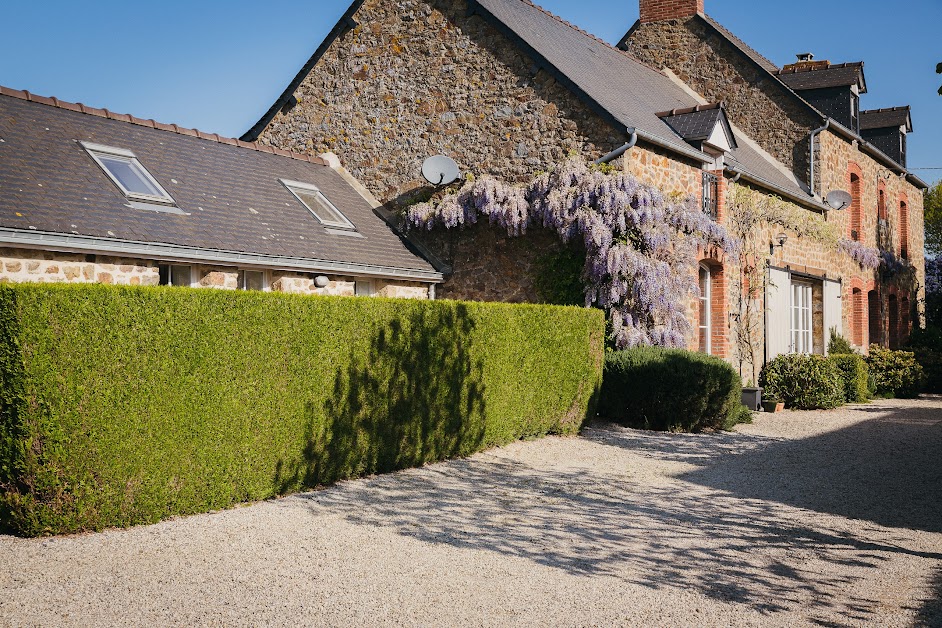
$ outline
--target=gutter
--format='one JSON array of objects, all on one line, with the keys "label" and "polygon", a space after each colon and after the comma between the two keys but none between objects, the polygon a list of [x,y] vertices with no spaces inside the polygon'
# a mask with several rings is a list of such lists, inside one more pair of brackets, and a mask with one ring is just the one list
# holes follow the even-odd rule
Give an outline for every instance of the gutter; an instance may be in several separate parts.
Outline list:
[{"label": "gutter", "polygon": [[818,198],[814,188],[815,178],[815,140],[819,134],[826,130],[830,127],[831,120],[826,118],[824,125],[812,131],[809,138],[810,144],[810,169],[809,186],[811,195],[816,199]]},{"label": "gutter", "polygon": [[627,130],[630,135],[628,142],[621,147],[609,153],[594,161],[595,166],[608,163],[616,159],[635,146],[638,138],[638,134],[636,128],[629,127]]},{"label": "gutter", "polygon": [[794,193],[764,179],[746,172],[727,167],[723,170],[734,175],[733,182],[737,182],[741,178],[767,190],[775,193],[805,207],[818,211],[827,212],[829,208],[812,197]]},{"label": "gutter", "polygon": [[0,228],[0,245],[26,248],[67,252],[125,256],[172,262],[207,263],[218,263],[222,265],[329,274],[352,275],[433,283],[443,282],[443,275],[439,272],[308,258],[278,256],[200,248],[164,243],[150,243],[82,235],[4,228]]}]

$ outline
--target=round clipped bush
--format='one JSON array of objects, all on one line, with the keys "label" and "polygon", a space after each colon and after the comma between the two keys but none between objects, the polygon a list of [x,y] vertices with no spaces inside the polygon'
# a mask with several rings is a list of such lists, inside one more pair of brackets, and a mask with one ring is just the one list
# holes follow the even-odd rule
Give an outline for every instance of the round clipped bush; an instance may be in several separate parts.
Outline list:
[{"label": "round clipped bush", "polygon": [[609,353],[606,357],[603,381],[599,402],[599,413],[603,418],[631,427],[662,431],[687,432],[708,429],[728,429],[738,423],[751,421],[751,414],[741,403],[741,378],[729,364],[718,358],[685,350],[640,347]]},{"label": "round clipped bush", "polygon": [[914,398],[918,396],[923,385],[924,373],[913,352],[891,350],[877,345],[871,345],[867,361],[873,380],[875,394],[882,397]]},{"label": "round clipped bush", "polygon": [[866,362],[861,355],[852,354],[831,354],[828,359],[836,366],[840,374],[843,385],[845,403],[863,403],[869,400],[869,372]]},{"label": "round clipped bush", "polygon": [[764,389],[763,393],[765,397],[779,399],[785,402],[786,407],[794,409],[829,409],[841,406],[845,398],[845,389],[838,367],[831,361],[823,356],[798,354],[786,354],[779,356],[764,366],[760,374],[759,385]]}]

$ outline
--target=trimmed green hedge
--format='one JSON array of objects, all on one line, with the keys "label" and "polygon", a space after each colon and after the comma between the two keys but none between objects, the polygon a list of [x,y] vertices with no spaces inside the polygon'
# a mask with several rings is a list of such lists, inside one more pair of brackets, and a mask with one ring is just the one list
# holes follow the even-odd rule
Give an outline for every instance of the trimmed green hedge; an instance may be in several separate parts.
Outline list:
[{"label": "trimmed green hedge", "polygon": [[581,308],[304,296],[165,288],[23,285],[0,287],[0,509],[0,519],[8,529],[29,536],[141,524],[292,492],[346,478],[394,470],[471,453],[523,437],[555,433],[575,434],[592,411],[602,372],[604,324],[602,311]]},{"label": "trimmed green hedge", "polygon": [[869,399],[869,375],[867,365],[863,357],[857,354],[832,354],[828,358],[838,369],[843,386],[844,394],[844,400],[848,403],[866,403]]},{"label": "trimmed green hedge", "polygon": [[741,404],[742,379],[729,364],[718,358],[685,350],[641,347],[633,349],[613,352],[606,355],[603,383],[599,403],[600,415],[604,418],[627,426],[660,431],[700,431],[704,429],[728,429],[738,423],[751,421],[751,412]]},{"label": "trimmed green hedge", "polygon": [[883,397],[913,398],[918,397],[923,385],[924,373],[913,352],[891,350],[874,344],[870,346],[867,362],[873,382],[874,394]]},{"label": "trimmed green hedge", "polygon": [[758,383],[763,389],[763,398],[783,400],[788,408],[797,409],[831,409],[844,404],[845,394],[844,384],[837,366],[826,357],[818,355],[784,354],[778,356],[763,367]]}]

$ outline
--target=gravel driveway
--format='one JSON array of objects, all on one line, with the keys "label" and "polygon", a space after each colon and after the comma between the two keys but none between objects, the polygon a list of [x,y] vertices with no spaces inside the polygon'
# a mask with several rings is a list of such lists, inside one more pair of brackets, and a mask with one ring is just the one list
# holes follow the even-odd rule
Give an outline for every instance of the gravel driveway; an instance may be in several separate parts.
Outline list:
[{"label": "gravel driveway", "polygon": [[135,529],[52,539],[27,540],[0,536],[0,625],[602,625],[942,625],[942,396],[915,401],[884,401],[832,411],[762,415],[733,434],[663,435],[601,425],[588,429],[582,438],[554,438],[518,443],[468,459],[342,484],[330,489]]}]

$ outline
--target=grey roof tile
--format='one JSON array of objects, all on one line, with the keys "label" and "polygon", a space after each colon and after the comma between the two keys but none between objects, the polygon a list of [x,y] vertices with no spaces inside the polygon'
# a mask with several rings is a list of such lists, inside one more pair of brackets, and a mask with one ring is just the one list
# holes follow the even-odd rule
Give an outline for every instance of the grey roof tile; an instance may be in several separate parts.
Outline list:
[{"label": "grey roof tile", "polygon": [[804,69],[800,66],[788,66],[776,74],[779,79],[795,91],[858,85],[861,89],[861,93],[866,93],[866,86],[863,76],[863,62],[839,64],[821,68],[811,67]]},{"label": "grey roof tile", "polygon": [[[340,174],[316,159],[290,157],[235,145],[214,135],[167,131],[94,113],[89,114],[11,94],[11,90],[1,90],[0,99],[0,177],[0,227],[53,232],[176,245],[231,252],[300,258],[435,272],[430,263],[414,254]],[[79,144],[80,140],[131,150],[152,175],[164,186],[187,216],[128,208],[128,201]],[[281,178],[315,184],[354,223],[364,239],[333,235],[279,182]]]},{"label": "grey roof tile", "polygon": [[906,126],[908,131],[912,131],[910,108],[909,106],[900,106],[902,107],[885,108],[873,110],[860,111],[860,126],[861,130]]}]

